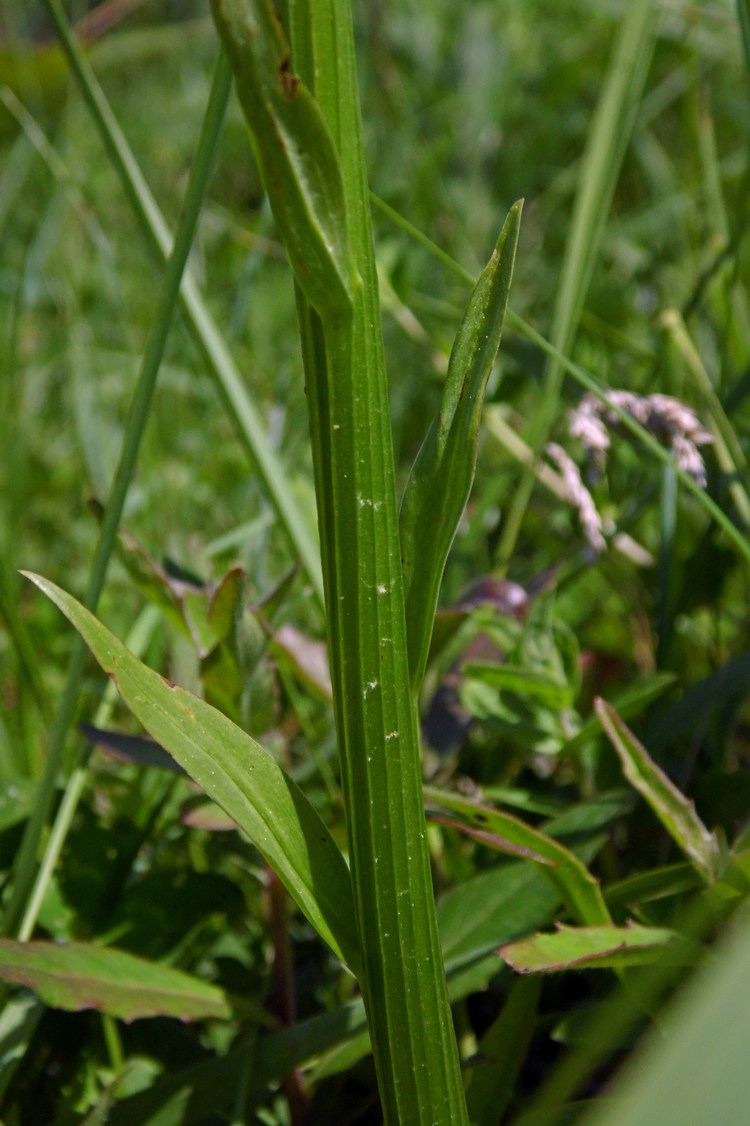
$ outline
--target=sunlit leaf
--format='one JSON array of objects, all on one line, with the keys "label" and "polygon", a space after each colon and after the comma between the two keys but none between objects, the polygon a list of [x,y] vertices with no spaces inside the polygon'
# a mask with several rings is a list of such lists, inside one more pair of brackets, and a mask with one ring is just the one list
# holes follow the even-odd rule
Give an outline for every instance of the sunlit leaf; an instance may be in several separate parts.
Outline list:
[{"label": "sunlit leaf", "polygon": [[673,930],[632,925],[627,927],[606,926],[575,928],[561,925],[555,933],[534,935],[521,941],[503,945],[496,953],[517,972],[522,974],[559,972],[564,970],[594,968],[617,968],[655,963],[689,965],[695,961],[697,954],[695,947],[684,940]]},{"label": "sunlit leaf", "polygon": [[142,663],[72,597],[45,579],[29,575],[72,622],[144,727],[247,834],[278,875],[317,931],[350,966],[358,964],[358,944],[348,866],[318,814],[295,784],[263,748],[216,709],[182,689],[172,685]]}]

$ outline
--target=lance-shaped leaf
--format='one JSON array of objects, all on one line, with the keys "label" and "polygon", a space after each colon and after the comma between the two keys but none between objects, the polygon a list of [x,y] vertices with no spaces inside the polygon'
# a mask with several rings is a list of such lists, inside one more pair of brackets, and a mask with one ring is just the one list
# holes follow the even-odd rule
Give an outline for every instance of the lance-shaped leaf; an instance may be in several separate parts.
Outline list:
[{"label": "lance-shaped leaf", "polygon": [[[519,819],[502,811],[479,804],[461,796],[426,787],[425,794],[427,800],[454,811],[471,826],[471,833],[479,831],[485,834],[485,843],[507,852],[522,850],[530,861],[537,864],[562,897],[569,911],[582,924],[596,925],[612,923],[598,882],[574,853],[543,833],[527,825]],[[492,835],[497,839],[493,846]]]},{"label": "lance-shaped leaf", "polygon": [[485,390],[499,347],[513,271],[523,201],[518,201],[510,210],[495,249],[472,294],[452,350],[441,407],[419,451],[406,486],[400,513],[400,534],[405,587],[410,679],[413,692],[418,692],[426,666],[439,590],[447,557],[471,489],[475,470],[478,433]]},{"label": "lance-shaped leaf", "polygon": [[133,713],[153,738],[163,746],[215,802],[220,805],[246,834],[276,872],[313,926],[355,973],[360,960],[349,868],[323,821],[301,791],[260,745],[212,706],[167,681],[132,655],[129,650],[71,596],[44,578],[27,575],[55,603],[76,628],[105,672],[109,675]]},{"label": "lance-shaped leaf", "polygon": [[122,951],[81,943],[19,942],[2,938],[0,942],[0,979],[29,987],[50,1007],[73,1011],[94,1009],[128,1021],[143,1017],[166,1016],[186,1020],[213,1018],[228,1019],[232,1014],[232,1007],[221,989],[174,968],[151,962]]},{"label": "lance-shaped leaf", "polygon": [[340,165],[331,134],[310,91],[293,72],[290,51],[278,19],[268,0],[212,0],[212,12],[235,75],[237,91],[250,131],[255,152],[271,206],[296,275],[305,296],[321,315],[337,315],[350,309],[351,300],[344,197]]},{"label": "lance-shaped leaf", "polygon": [[697,814],[693,802],[686,798],[650,757],[644,746],[638,741],[610,704],[598,697],[593,706],[605,732],[619,756],[624,774],[633,787],[644,797],[677,845],[682,850],[704,879],[712,883],[719,874],[722,864],[722,853],[717,837],[707,829]]},{"label": "lance-shaped leaf", "polygon": [[499,947],[497,954],[517,972],[522,974],[559,972],[565,970],[593,968],[624,968],[630,966],[652,964],[689,965],[695,962],[699,952],[695,944],[686,940],[673,930],[633,925],[625,927],[606,926],[578,928],[561,926],[554,933],[534,935],[526,939]]}]

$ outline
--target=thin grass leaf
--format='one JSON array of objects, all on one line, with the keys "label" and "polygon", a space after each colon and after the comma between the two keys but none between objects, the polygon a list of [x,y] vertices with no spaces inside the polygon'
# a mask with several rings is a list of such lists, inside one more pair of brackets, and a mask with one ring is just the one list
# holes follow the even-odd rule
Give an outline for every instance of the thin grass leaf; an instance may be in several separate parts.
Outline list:
[{"label": "thin grass leaf", "polygon": [[[220,53],[215,66],[211,91],[202,126],[175,241],[167,260],[154,319],[142,360],[126,423],[116,470],[104,512],[101,530],[90,569],[84,599],[89,610],[95,610],[104,585],[120,522],[151,408],[158,375],[176,308],[184,272],[214,162],[220,130],[229,96],[231,74],[226,60]],[[54,717],[45,767],[32,817],[28,823],[15,863],[13,889],[2,918],[3,933],[14,933],[35,874],[37,853],[49,813],[62,761],[65,742],[74,718],[85,657],[85,649],[79,642],[74,648],[68,667],[66,682]]]},{"label": "thin grass leaf", "polygon": [[[550,331],[551,341],[560,352],[568,352],[573,342],[598,253],[605,224],[653,54],[659,10],[652,0],[634,0],[627,7],[592,122],[580,170],[579,182]],[[546,443],[557,413],[564,371],[553,355],[546,366],[542,391],[534,417],[531,422],[529,442],[537,459]],[[534,483],[533,467],[525,470],[504,527],[498,554],[501,565],[507,563],[511,557]]]},{"label": "thin grass leaf", "polygon": [[28,573],[28,577],[57,605],[78,631],[143,727],[168,751],[205,792],[231,816],[275,870],[310,922],[338,956],[354,970],[360,962],[348,867],[323,822],[303,794],[263,748],[217,710],[181,688],[172,685],[141,662],[70,595],[46,580]]},{"label": "thin grass leaf", "polygon": [[713,882],[719,874],[722,866],[722,852],[716,835],[708,830],[697,815],[694,804],[685,797],[649,756],[646,750],[625,725],[613,707],[601,698],[596,698],[594,707],[604,730],[617,753],[625,776],[634,788],[644,797],[675,842],[707,882]]},{"label": "thin grass leaf", "polygon": [[471,801],[458,795],[427,787],[424,794],[428,801],[456,812],[472,826],[493,834],[528,852],[528,859],[539,867],[561,896],[571,914],[581,924],[595,925],[611,923],[612,919],[605,904],[600,885],[575,854],[545,834],[527,825],[517,818],[501,811]]},{"label": "thin grass leaf", "polygon": [[518,201],[510,210],[491,257],[473,291],[452,350],[441,407],[416,458],[403,497],[399,521],[406,604],[410,683],[415,696],[419,690],[426,666],[440,586],[447,557],[471,490],[475,470],[478,436],[485,389],[498,352],[513,273],[523,201]]},{"label": "thin grass leaf", "polygon": [[[247,392],[241,375],[192,275],[187,271],[182,281],[179,297],[189,327],[210,374],[217,384],[239,437],[263,483],[270,501],[294,551],[300,558],[317,597],[322,601],[322,585],[319,556],[314,534],[293,493],[283,467],[268,438],[264,421]],[[152,248],[162,259],[169,257],[172,238],[164,217],[86,57],[76,40],[59,0],[43,0],[73,74],[116,173]]]},{"label": "thin grass leaf", "polygon": [[750,0],[737,0],[737,6],[738,20],[741,32],[743,51],[748,80],[750,81]]}]

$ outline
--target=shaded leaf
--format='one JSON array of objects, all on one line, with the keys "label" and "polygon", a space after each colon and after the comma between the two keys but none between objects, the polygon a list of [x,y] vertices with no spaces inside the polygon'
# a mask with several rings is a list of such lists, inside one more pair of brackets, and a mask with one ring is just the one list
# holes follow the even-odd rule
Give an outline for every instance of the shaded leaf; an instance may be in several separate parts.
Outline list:
[{"label": "shaded leaf", "polygon": [[79,729],[94,746],[106,752],[119,761],[135,763],[139,765],[155,767],[183,774],[186,773],[179,764],[163,747],[152,739],[103,730],[88,724],[79,724]]},{"label": "shaded leaf", "polygon": [[600,698],[596,698],[594,707],[604,730],[618,754],[624,774],[633,787],[643,796],[678,846],[687,856],[706,880],[713,881],[719,873],[722,862],[722,855],[717,837],[706,828],[698,816],[693,802],[686,798],[649,756],[647,751],[622,721],[613,707]]}]

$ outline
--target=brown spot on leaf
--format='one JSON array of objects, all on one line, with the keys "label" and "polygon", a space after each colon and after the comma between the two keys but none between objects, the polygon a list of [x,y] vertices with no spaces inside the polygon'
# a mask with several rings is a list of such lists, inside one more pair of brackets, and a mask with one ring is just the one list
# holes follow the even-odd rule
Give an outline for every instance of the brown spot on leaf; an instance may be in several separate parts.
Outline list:
[{"label": "brown spot on leaf", "polygon": [[291,59],[288,53],[284,57],[279,68],[279,78],[281,87],[284,94],[290,100],[295,97],[299,81],[298,77],[291,72]]}]

